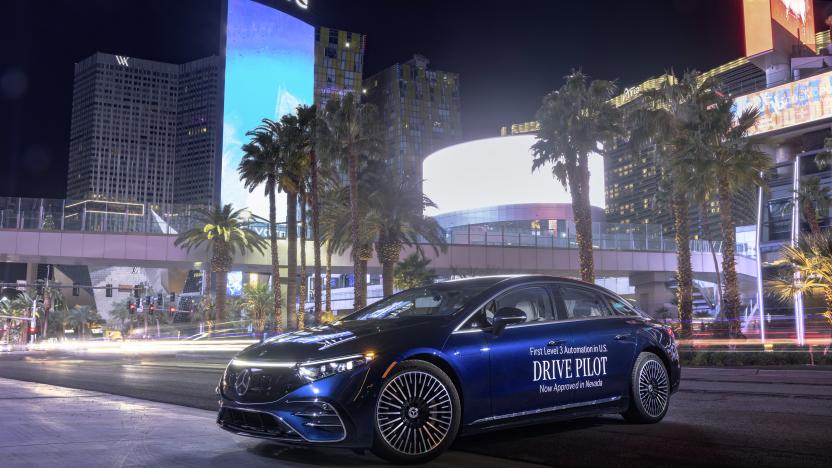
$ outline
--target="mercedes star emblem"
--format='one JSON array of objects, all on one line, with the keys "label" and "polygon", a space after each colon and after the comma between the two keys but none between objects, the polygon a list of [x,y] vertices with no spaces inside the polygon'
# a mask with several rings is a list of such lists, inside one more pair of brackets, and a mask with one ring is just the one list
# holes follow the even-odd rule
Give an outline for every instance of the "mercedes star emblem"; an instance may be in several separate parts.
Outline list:
[{"label": "mercedes star emblem", "polygon": [[243,396],[248,392],[251,381],[251,373],[249,369],[246,369],[236,377],[235,386],[236,393],[240,396]]}]

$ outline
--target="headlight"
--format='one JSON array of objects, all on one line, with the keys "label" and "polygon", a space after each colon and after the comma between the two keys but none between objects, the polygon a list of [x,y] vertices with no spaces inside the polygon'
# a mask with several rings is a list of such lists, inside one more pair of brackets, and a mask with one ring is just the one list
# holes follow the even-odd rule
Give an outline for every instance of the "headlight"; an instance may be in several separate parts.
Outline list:
[{"label": "headlight", "polygon": [[364,354],[360,355],[353,355],[325,360],[302,363],[298,365],[298,371],[301,376],[311,381],[317,380],[343,372],[352,370],[365,364],[374,358],[374,354]]}]

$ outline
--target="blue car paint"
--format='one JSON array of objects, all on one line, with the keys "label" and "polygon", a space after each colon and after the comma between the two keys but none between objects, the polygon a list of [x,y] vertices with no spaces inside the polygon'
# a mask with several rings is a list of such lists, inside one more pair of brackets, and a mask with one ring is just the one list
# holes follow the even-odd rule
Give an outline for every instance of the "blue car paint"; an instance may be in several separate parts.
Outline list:
[{"label": "blue car paint", "polygon": [[[578,284],[617,297],[599,287],[548,276],[501,277],[454,315],[357,322],[343,322],[293,333],[249,347],[238,354],[237,359],[248,360],[258,359],[303,362],[372,352],[375,356],[369,363],[352,370],[307,383],[297,382],[296,387],[270,402],[252,403],[236,401],[224,376],[218,388],[220,409],[228,408],[271,413],[288,425],[303,440],[266,437],[227,427],[232,432],[294,444],[322,444],[352,448],[369,448],[373,444],[375,407],[380,387],[393,364],[412,359],[426,360],[444,369],[457,387],[462,404],[462,433],[571,417],[579,415],[619,412],[627,408],[630,396],[630,374],[640,352],[647,350],[658,354],[668,368],[672,393],[678,389],[680,374],[679,360],[675,342],[666,327],[643,315],[555,321],[507,328],[499,336],[485,330],[459,330],[460,326],[489,300],[513,288],[531,284],[550,283]],[[325,402],[336,410],[347,434],[336,436],[306,425],[294,414],[299,406],[311,402]],[[565,389],[556,388],[565,373],[567,359],[571,365]],[[551,362],[544,371],[542,361]]]}]

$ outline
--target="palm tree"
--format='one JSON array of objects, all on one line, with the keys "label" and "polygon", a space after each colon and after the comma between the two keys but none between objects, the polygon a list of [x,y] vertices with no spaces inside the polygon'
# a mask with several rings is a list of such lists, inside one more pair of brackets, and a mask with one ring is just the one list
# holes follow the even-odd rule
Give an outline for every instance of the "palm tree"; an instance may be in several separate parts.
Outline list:
[{"label": "palm tree", "polygon": [[832,200],[829,187],[822,186],[820,182],[820,178],[816,176],[811,176],[801,182],[798,194],[798,201],[800,209],[810,228],[811,234],[819,234],[821,230],[819,222],[819,215],[823,214],[822,218],[826,219]]},{"label": "palm tree", "polygon": [[332,311],[331,301],[332,277],[332,254],[345,251],[349,245],[349,219],[350,215],[348,193],[340,184],[337,178],[332,178],[321,193],[320,207],[322,216],[320,226],[321,238],[326,244],[326,299],[323,310],[329,315]]},{"label": "palm tree", "polygon": [[77,305],[72,309],[70,311],[68,321],[69,324],[79,330],[78,335],[83,340],[86,336],[86,332],[90,327],[91,324],[98,324],[103,323],[103,320],[95,309],[91,306]]},{"label": "palm tree", "polygon": [[110,314],[111,317],[119,322],[121,331],[123,332],[131,322],[132,317],[129,308],[131,301],[130,299],[124,299],[113,304]]},{"label": "palm tree", "polygon": [[321,172],[320,163],[316,147],[317,137],[316,130],[318,126],[317,110],[315,106],[300,105],[297,109],[298,120],[301,131],[302,139],[308,147],[309,157],[309,184],[308,203],[310,207],[313,248],[314,276],[313,280],[314,296],[314,323],[320,323],[322,311],[322,287],[321,276],[322,272],[320,218],[320,195],[321,187],[320,178]]},{"label": "palm tree", "polygon": [[263,119],[262,124],[254,130],[246,133],[252,140],[243,146],[244,154],[239,166],[239,175],[245,186],[252,193],[258,186],[263,185],[269,200],[269,241],[271,254],[273,294],[274,315],[276,330],[279,334],[282,330],[280,274],[279,257],[277,244],[276,195],[282,160],[282,155],[279,137],[281,130],[280,123],[269,119]]},{"label": "palm tree", "polygon": [[281,174],[279,181],[279,187],[287,196],[287,220],[286,218],[288,247],[287,276],[287,315],[290,320],[294,320],[294,326],[298,327],[297,303],[298,295],[297,291],[298,233],[298,215],[299,195],[309,169],[309,146],[297,115],[287,115],[281,117],[281,129],[280,136],[282,153]]},{"label": "palm tree", "polygon": [[263,283],[249,284],[244,286],[243,297],[243,307],[247,312],[252,321],[257,334],[262,334],[265,328],[265,322],[270,310],[274,310],[273,297],[268,284]]},{"label": "palm tree", "polygon": [[403,245],[416,246],[421,254],[420,238],[425,239],[433,248],[436,253],[447,250],[442,228],[436,220],[423,214],[425,208],[436,207],[435,203],[421,192],[421,185],[418,181],[405,176],[388,164],[382,163],[373,163],[368,166],[367,175],[362,180],[371,191],[368,197],[369,213],[369,222],[376,234],[376,253],[382,266],[383,292],[385,297],[393,294],[395,270]]},{"label": "palm tree", "polygon": [[[10,301],[10,308],[15,311],[14,316],[25,318],[31,318],[33,314],[38,317],[42,314],[42,308],[36,302],[36,297],[25,292]],[[29,331],[31,325],[31,321],[23,321],[21,324],[20,331],[21,343],[28,343]],[[34,307],[34,312],[33,309],[33,303]]]},{"label": "palm tree", "polygon": [[435,271],[429,267],[431,261],[417,252],[408,256],[397,264],[395,276],[395,286],[400,290],[423,286],[433,283],[436,278]]},{"label": "palm tree", "polygon": [[305,184],[301,184],[301,190],[299,194],[299,199],[301,211],[300,222],[300,272],[299,305],[297,317],[298,328],[301,329],[305,327],[305,313],[307,294],[307,287],[308,283],[307,278],[306,246],[307,238],[307,205],[308,199]]},{"label": "palm tree", "polygon": [[710,195],[710,174],[703,172],[694,172],[689,163],[690,158],[683,157],[682,149],[691,125],[698,115],[699,106],[713,102],[715,96],[712,82],[700,79],[698,72],[687,72],[679,80],[671,71],[658,88],[643,91],[638,104],[626,117],[630,140],[631,149],[637,153],[651,146],[660,179],[660,187],[668,203],[674,224],[674,234],[677,247],[676,299],[681,327],[681,336],[686,337],[691,335],[693,314],[693,280],[690,245],[689,206],[692,201],[698,201],[701,206]]},{"label": "palm tree", "polygon": [[231,204],[227,204],[222,207],[216,206],[211,210],[201,209],[195,211],[195,216],[198,223],[197,227],[180,234],[175,241],[175,245],[183,247],[189,251],[205,244],[211,253],[210,268],[217,276],[215,283],[215,296],[216,305],[214,319],[218,321],[223,319],[226,299],[227,275],[231,268],[234,255],[238,253],[242,255],[255,250],[262,255],[267,242],[250,227],[251,219],[244,216],[244,210],[234,210]]},{"label": "palm tree", "polygon": [[48,287],[44,285],[42,293],[40,295],[40,299],[42,300],[43,316],[42,332],[41,333],[44,338],[47,336],[49,320],[51,311],[65,306],[63,293],[60,289]]},{"label": "palm tree", "polygon": [[541,125],[536,142],[532,147],[534,157],[532,167],[533,171],[551,163],[554,178],[570,191],[579,251],[581,280],[594,283],[594,265],[592,249],[592,225],[589,195],[589,175],[588,161],[590,154],[604,151],[598,147],[610,148],[614,138],[622,134],[621,113],[609,101],[615,95],[617,88],[613,82],[601,80],[591,80],[579,70],[565,77],[566,82],[561,88],[545,96],[536,116]]},{"label": "palm tree", "polygon": [[[12,300],[4,296],[0,300],[0,315],[8,317],[16,317],[20,316],[20,311],[12,306]],[[6,343],[11,342],[10,338],[15,325],[11,319],[6,318],[4,320],[6,324],[6,332],[3,338]]]},{"label": "palm tree", "polygon": [[718,194],[723,245],[723,312],[728,321],[730,337],[738,336],[740,332],[739,313],[741,304],[736,267],[736,230],[733,212],[733,197],[741,191],[765,186],[764,175],[771,169],[771,159],[746,138],[747,132],[756,122],[759,116],[758,109],[748,109],[735,118],[732,108],[734,102],[726,95],[715,93],[715,102],[699,106],[697,116],[689,127],[682,151],[695,172],[701,171],[714,183]]},{"label": "palm tree", "polygon": [[798,295],[812,296],[819,293],[824,298],[826,309],[823,315],[832,327],[832,234],[828,230],[816,233],[811,233],[801,237],[796,246],[786,245],[781,250],[782,259],[777,264],[788,267],[777,277],[766,281],[766,290],[776,298],[785,301],[792,301]]},{"label": "palm tree", "polygon": [[318,135],[322,150],[346,167],[349,181],[351,228],[351,251],[353,258],[355,282],[355,298],[354,309],[363,308],[366,304],[366,277],[362,269],[362,259],[367,259],[367,243],[362,243],[361,234],[358,179],[361,160],[376,159],[381,151],[381,135],[377,109],[371,104],[361,103],[356,95],[349,93],[342,100],[332,99],[328,102],[318,125]]}]

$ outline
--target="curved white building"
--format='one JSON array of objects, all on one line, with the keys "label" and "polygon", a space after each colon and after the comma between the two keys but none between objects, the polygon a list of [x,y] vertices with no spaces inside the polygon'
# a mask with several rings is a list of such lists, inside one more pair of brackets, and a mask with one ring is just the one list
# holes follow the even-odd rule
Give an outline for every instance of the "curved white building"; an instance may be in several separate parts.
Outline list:
[{"label": "curved white building", "polygon": [[[438,205],[438,209],[431,209],[425,213],[432,216],[448,213],[473,210],[478,211],[484,208],[526,204],[572,204],[569,193],[552,175],[550,165],[532,173],[532,146],[536,140],[532,134],[475,140],[445,148],[427,157],[423,163],[424,193]],[[598,154],[590,157],[590,201],[593,206],[603,209],[605,205],[603,160]]]}]

